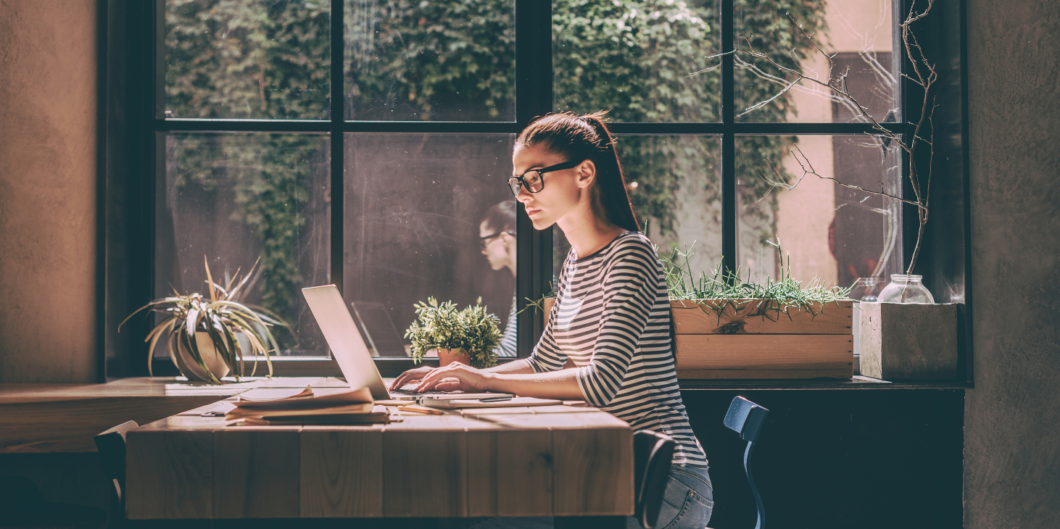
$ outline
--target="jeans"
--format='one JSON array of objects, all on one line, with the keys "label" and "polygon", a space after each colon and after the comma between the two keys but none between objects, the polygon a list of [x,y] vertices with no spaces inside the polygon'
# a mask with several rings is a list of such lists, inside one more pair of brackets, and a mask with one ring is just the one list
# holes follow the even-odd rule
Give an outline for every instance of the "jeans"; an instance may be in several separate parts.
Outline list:
[{"label": "jeans", "polygon": [[[655,527],[661,529],[683,529],[688,528],[703,529],[710,519],[714,505],[712,485],[706,468],[674,465],[671,468],[658,519]],[[627,522],[627,529],[641,528],[639,522],[632,517]]]},{"label": "jeans", "polygon": [[[707,468],[673,465],[670,471],[658,519],[655,526],[658,529],[703,529],[710,519],[714,503],[712,487]],[[552,517],[524,517],[522,518],[485,518],[444,521],[440,526],[444,528],[485,529],[518,528],[523,529],[550,529],[554,526]],[[633,517],[628,517],[626,525],[628,529],[639,529],[641,524]]]}]

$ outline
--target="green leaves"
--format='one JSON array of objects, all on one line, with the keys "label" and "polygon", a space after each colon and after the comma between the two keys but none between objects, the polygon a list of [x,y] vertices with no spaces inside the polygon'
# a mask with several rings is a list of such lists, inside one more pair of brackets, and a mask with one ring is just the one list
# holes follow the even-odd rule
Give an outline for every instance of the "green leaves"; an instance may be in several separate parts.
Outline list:
[{"label": "green leaves", "polygon": [[688,264],[694,243],[682,251],[675,250],[668,256],[660,256],[670,299],[695,301],[720,300],[725,302],[705,304],[720,315],[729,304],[738,310],[750,300],[766,300],[772,302],[756,304],[757,310],[775,312],[777,316],[784,314],[790,316],[788,312],[792,308],[813,313],[816,307],[829,303],[835,303],[848,297],[851,288],[825,287],[817,277],[806,285],[790,276],[790,260],[784,265],[783,254],[779,242],[765,241],[776,248],[782,263],[782,273],[779,282],[766,277],[763,284],[740,278],[740,271],[722,270],[720,263],[711,274],[704,273],[698,278],[694,278]]},{"label": "green leaves", "polygon": [[[269,352],[277,352],[279,346],[269,327],[281,326],[289,328],[288,324],[273,312],[259,307],[255,308],[233,300],[235,296],[247,282],[256,267],[257,263],[247,272],[247,278],[241,278],[238,271],[233,277],[227,277],[223,286],[212,281],[212,275],[206,265],[210,297],[205,297],[197,293],[167,297],[155,300],[134,312],[126,320],[146,309],[168,315],[147,334],[149,373],[155,349],[162,336],[166,335],[172,361],[188,379],[199,379],[216,384],[221,384],[219,377],[209,369],[197,338],[202,333],[206,333],[213,348],[237,379],[245,375],[244,355],[264,356],[271,376],[273,371]],[[181,348],[206,377],[200,376],[182,359]],[[248,351],[240,344],[241,336],[251,345]],[[256,358],[252,373],[256,371]]]},{"label": "green leaves", "polygon": [[406,331],[405,338],[410,339],[413,358],[417,362],[421,361],[425,353],[432,348],[460,349],[470,356],[472,366],[479,368],[493,367],[497,362],[496,348],[500,343],[502,336],[499,327],[499,320],[495,315],[488,313],[480,298],[477,304],[460,310],[450,301],[439,303],[435,298],[431,297],[425,302],[416,303],[415,308],[417,318]]}]

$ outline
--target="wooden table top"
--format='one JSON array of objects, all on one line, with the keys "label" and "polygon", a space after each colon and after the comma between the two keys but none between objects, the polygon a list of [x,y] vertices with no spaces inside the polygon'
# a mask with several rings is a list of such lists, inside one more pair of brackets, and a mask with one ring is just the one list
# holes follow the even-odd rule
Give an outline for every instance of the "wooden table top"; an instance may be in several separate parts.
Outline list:
[{"label": "wooden table top", "polygon": [[203,414],[225,404],[213,403],[145,425],[127,435],[127,514],[130,519],[183,519],[347,517],[604,516],[631,515],[634,509],[632,431],[625,422],[599,409],[577,406],[446,410],[439,416],[391,410],[393,422],[383,425],[345,426],[242,426]]}]

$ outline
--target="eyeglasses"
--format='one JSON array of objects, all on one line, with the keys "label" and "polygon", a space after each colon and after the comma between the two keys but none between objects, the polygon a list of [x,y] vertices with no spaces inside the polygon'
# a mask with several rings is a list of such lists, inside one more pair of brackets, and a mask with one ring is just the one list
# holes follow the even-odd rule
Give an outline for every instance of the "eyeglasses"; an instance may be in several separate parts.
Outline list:
[{"label": "eyeglasses", "polygon": [[503,234],[507,234],[515,238],[516,233],[512,231],[501,231],[492,234],[480,237],[480,245],[481,249],[485,249],[492,240],[495,239]]},{"label": "eyeglasses", "polygon": [[525,187],[529,193],[537,193],[543,190],[543,175],[546,173],[573,168],[579,164],[584,160],[572,160],[566,162],[541,169],[531,170],[526,172],[521,176],[509,178],[507,182],[514,195],[518,195],[520,186]]}]

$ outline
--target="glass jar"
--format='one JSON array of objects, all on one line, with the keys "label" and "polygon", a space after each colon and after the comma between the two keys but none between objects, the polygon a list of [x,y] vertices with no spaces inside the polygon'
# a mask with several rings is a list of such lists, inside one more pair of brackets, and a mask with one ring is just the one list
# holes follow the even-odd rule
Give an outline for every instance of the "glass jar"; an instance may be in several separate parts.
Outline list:
[{"label": "glass jar", "polygon": [[934,304],[935,302],[931,293],[922,283],[922,276],[918,275],[891,274],[891,283],[881,291],[878,297],[878,302],[883,303],[912,304]]},{"label": "glass jar", "polygon": [[851,300],[870,302],[877,302],[880,293],[885,284],[884,278],[870,277],[864,277],[856,280],[852,287],[848,296]]}]

